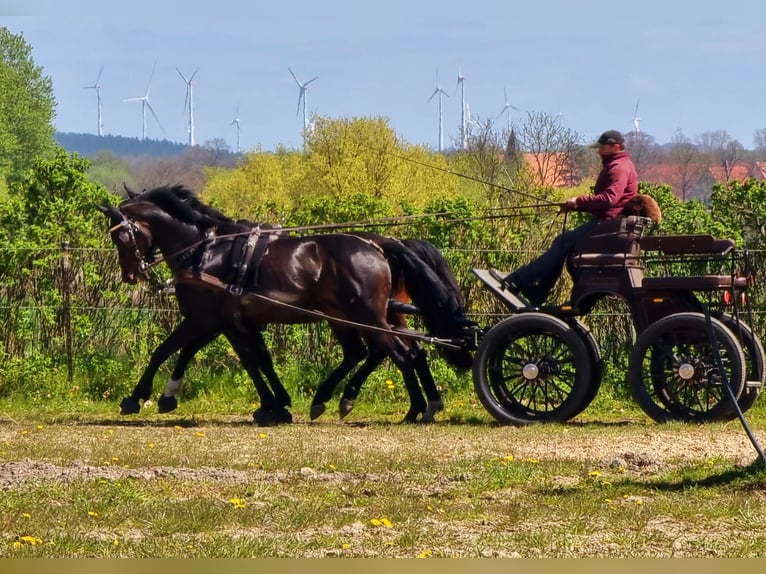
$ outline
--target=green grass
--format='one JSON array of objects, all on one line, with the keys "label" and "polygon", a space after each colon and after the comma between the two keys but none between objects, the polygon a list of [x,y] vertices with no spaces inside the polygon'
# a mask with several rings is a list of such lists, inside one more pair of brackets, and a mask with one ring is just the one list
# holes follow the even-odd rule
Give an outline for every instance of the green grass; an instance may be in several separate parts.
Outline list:
[{"label": "green grass", "polygon": [[[0,401],[0,557],[670,557],[766,557],[766,476],[737,421],[703,426],[654,424],[625,402],[600,400],[573,423],[515,428],[496,425],[469,393],[453,393],[435,425],[399,425],[406,401],[361,401],[345,422],[330,411],[313,423],[307,420],[308,401],[300,399],[293,408],[296,424],[265,429],[252,426],[250,415],[253,406],[204,395],[182,403],[177,412],[160,416],[152,405],[135,417],[119,417],[116,401],[86,401],[79,397],[29,404],[18,399]],[[763,406],[757,405],[747,416],[757,435],[765,440]]]}]

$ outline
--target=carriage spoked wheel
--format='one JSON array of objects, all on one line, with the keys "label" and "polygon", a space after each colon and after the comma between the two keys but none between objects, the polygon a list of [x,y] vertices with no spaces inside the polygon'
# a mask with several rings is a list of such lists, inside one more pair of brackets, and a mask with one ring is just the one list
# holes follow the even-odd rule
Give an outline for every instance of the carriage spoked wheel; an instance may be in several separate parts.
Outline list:
[{"label": "carriage spoked wheel", "polygon": [[[730,314],[713,311],[712,316],[721,321],[737,338],[744,351],[746,363],[746,382],[743,390],[737,401],[740,409],[743,413],[753,406],[761,392],[764,379],[764,349],[760,340],[750,327]],[[731,418],[736,418],[736,413],[732,407]]]},{"label": "carriage spoked wheel", "polygon": [[[703,422],[731,418],[732,406],[724,388],[724,374],[736,398],[740,397],[745,384],[745,359],[742,347],[733,333],[719,319],[711,318],[716,344],[714,348],[704,314],[686,312],[666,316],[652,324],[639,336],[629,358],[628,381],[633,397],[645,413],[657,422],[681,421],[690,422]],[[721,374],[715,351],[716,347],[724,369]]]},{"label": "carriage spoked wheel", "polygon": [[474,360],[473,375],[475,389],[482,404],[495,419],[504,424],[524,425],[539,422],[564,422],[582,411],[592,397],[590,392],[591,376],[596,370],[593,355],[577,330],[558,318],[543,313],[531,312],[512,316],[494,326],[483,339]]}]

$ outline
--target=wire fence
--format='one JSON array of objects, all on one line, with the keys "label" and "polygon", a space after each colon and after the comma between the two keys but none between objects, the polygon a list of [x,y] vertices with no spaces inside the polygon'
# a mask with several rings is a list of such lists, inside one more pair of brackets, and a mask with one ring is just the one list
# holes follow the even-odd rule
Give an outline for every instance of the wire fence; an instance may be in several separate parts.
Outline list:
[{"label": "wire fence", "polygon": [[[156,347],[181,320],[175,299],[161,288],[170,275],[164,266],[154,271],[151,282],[128,286],[122,281],[116,250],[72,248],[63,243],[58,249],[0,250],[0,331],[3,343],[0,349],[0,367],[7,371],[8,366],[35,359],[64,368],[68,381],[75,377],[77,369],[88,369],[89,361],[102,361],[106,358],[143,365]],[[442,250],[453,268],[466,300],[469,316],[483,326],[490,326],[508,315],[507,311],[470,272],[472,267],[506,269],[529,259],[537,253],[529,250],[506,251],[450,247]],[[624,301],[608,299],[597,305],[583,321],[594,334],[606,358],[617,362],[631,346],[634,336],[629,310]],[[274,326],[269,328],[269,341],[274,357],[303,354],[310,360],[320,358],[333,348],[333,342],[326,325],[313,324],[296,327]],[[766,303],[763,286],[758,281],[748,293],[753,309],[752,327],[760,337],[766,320]],[[556,300],[566,300],[571,281],[565,273],[555,292]],[[764,251],[750,251],[749,256],[755,271],[764,269]]]}]

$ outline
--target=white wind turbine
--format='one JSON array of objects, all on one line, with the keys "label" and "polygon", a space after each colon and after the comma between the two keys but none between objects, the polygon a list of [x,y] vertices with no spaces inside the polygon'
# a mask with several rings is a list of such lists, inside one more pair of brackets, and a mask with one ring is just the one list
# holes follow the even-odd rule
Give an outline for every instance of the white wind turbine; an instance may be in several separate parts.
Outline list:
[{"label": "white wind turbine", "polygon": [[638,135],[640,132],[640,123],[641,119],[638,115],[639,100],[637,98],[637,101],[634,112],[633,118],[633,122],[635,129],[635,133]]},{"label": "white wind turbine", "polygon": [[98,122],[97,133],[98,137],[103,135],[102,112],[102,101],[100,91],[101,88],[100,79],[103,69],[103,64],[99,71],[96,82],[92,85],[83,87],[86,89],[95,89],[97,96],[97,118]]},{"label": "white wind turbine", "polygon": [[156,62],[155,62],[148,82],[146,90],[143,96],[125,99],[124,102],[140,101],[142,104],[142,139],[146,140],[146,109],[148,108],[161,130],[164,132],[162,125],[153,109],[149,100],[149,94],[151,82],[156,68]]},{"label": "white wind turbine", "polygon": [[233,120],[230,125],[236,125],[236,153],[240,153],[241,150],[240,145],[240,129],[239,108],[239,104],[238,104],[235,112],[235,116]]},{"label": "white wind turbine", "polygon": [[438,149],[440,153],[444,150],[443,137],[443,126],[442,103],[442,96],[449,96],[441,87],[439,83],[438,72],[438,68],[437,70],[436,76],[437,82],[436,88],[428,99],[426,103],[428,103],[436,96],[438,96],[438,119],[439,123],[438,132]]},{"label": "white wind turbine", "polygon": [[495,119],[499,118],[504,114],[502,113],[507,113],[507,130],[510,134],[511,128],[511,117],[510,110],[512,109],[518,111],[520,110],[518,108],[510,104],[508,100],[506,87],[504,90],[505,104],[502,109],[497,115]]},{"label": "white wind turbine", "polygon": [[307,113],[306,93],[307,91],[307,86],[314,81],[318,79],[318,75],[304,83],[301,83],[290,68],[288,66],[288,70],[295,81],[299,88],[299,95],[296,115],[299,115],[301,111],[301,105],[302,103],[303,119],[303,129],[304,139],[305,139],[309,125]]},{"label": "white wind turbine", "polygon": [[188,122],[187,126],[188,136],[188,144],[190,147],[195,145],[194,107],[193,102],[193,80],[198,70],[199,69],[195,69],[194,73],[187,79],[181,71],[177,67],[176,69],[178,73],[186,85],[186,94],[184,106],[184,111],[186,111],[188,105]]},{"label": "white wind turbine", "polygon": [[460,87],[461,95],[461,145],[463,150],[467,149],[467,124],[469,120],[467,105],[465,101],[465,97],[464,82],[465,78],[462,74],[461,70],[459,68],[457,79],[456,91]]}]

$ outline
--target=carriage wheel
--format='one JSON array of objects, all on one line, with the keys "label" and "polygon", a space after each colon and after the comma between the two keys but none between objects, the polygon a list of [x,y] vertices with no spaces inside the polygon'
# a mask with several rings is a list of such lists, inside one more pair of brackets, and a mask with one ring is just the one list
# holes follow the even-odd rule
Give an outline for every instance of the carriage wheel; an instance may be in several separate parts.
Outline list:
[{"label": "carriage wheel", "polygon": [[[723,381],[708,330],[707,322],[703,314],[683,312],[664,317],[649,326],[639,337],[630,355],[628,381],[632,395],[644,412],[657,422],[679,421],[700,422],[725,419],[731,411],[731,405],[723,387]],[[739,398],[745,383],[745,360],[743,350],[736,338],[719,320],[711,318],[718,351],[725,370],[725,374],[735,396]]]},{"label": "carriage wheel", "polygon": [[[741,321],[737,322],[736,318],[729,314],[714,312],[713,316],[719,320],[736,336],[744,350],[746,363],[746,380],[745,387],[737,401],[740,409],[743,413],[753,406],[761,392],[764,379],[764,350],[760,340],[750,327]],[[731,418],[735,418],[737,413],[732,409]]]},{"label": "carriage wheel", "polygon": [[595,368],[592,357],[581,335],[570,326],[555,317],[540,313],[524,313],[509,318],[495,325],[483,339],[474,361],[473,372],[474,385],[479,399],[492,416],[501,423],[521,425],[537,422],[563,422],[578,414],[584,407],[590,391],[591,374]]},{"label": "carriage wheel", "polygon": [[597,342],[588,328],[581,322],[575,318],[569,318],[566,322],[572,326],[582,339],[591,357],[591,370],[590,383],[588,387],[588,392],[585,397],[577,412],[570,417],[571,418],[578,415],[586,409],[595,398],[600,388],[602,381],[604,369],[604,365]]}]

